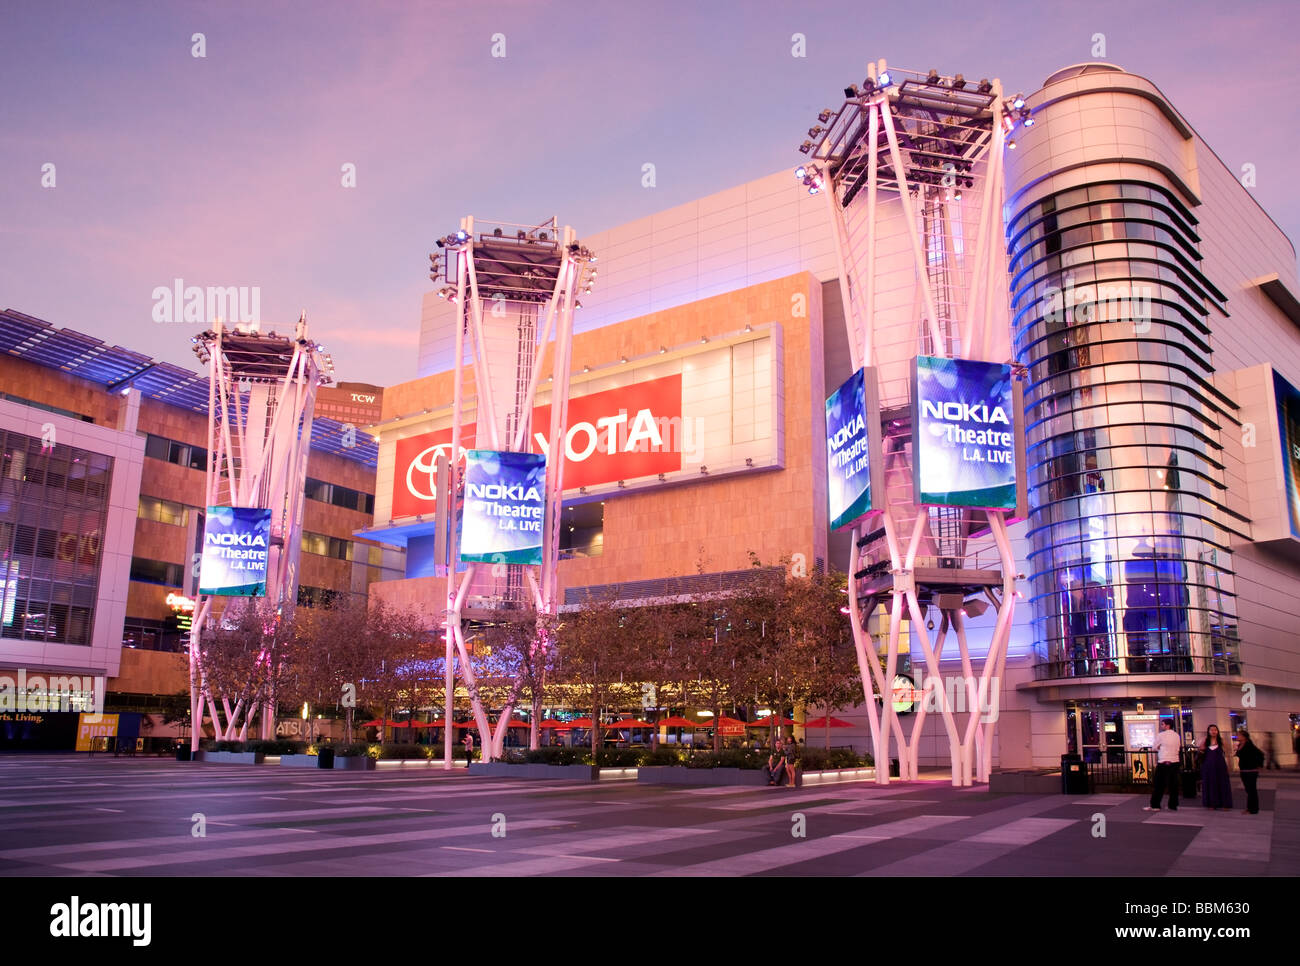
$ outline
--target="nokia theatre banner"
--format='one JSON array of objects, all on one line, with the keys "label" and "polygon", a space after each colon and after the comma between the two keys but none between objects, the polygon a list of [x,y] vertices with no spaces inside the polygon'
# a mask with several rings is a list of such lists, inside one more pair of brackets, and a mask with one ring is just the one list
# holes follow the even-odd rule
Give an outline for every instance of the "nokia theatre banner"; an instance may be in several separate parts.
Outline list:
[{"label": "nokia theatre banner", "polygon": [[510,563],[536,565],[542,563],[542,542],[545,507],[546,457],[538,454],[471,450],[466,453],[465,487],[460,550],[461,561]]},{"label": "nokia theatre banner", "polygon": [[825,410],[828,470],[828,504],[830,528],[834,530],[847,526],[876,509],[874,498],[881,493],[883,487],[878,400],[874,369],[859,369],[826,400]]},{"label": "nokia theatre banner", "polygon": [[1022,444],[1018,441],[1017,392],[1010,365],[968,360],[920,356],[913,361],[913,426],[914,496],[917,503],[1015,511],[1022,491],[1018,476],[1023,466]]},{"label": "nokia theatre banner", "polygon": [[1291,536],[1300,538],[1300,392],[1274,370],[1273,378],[1276,401],[1279,437],[1281,443],[1287,512],[1286,516]]},{"label": "nokia theatre banner", "polygon": [[214,596],[265,596],[270,535],[271,509],[212,506],[207,508],[199,582],[199,594]]}]

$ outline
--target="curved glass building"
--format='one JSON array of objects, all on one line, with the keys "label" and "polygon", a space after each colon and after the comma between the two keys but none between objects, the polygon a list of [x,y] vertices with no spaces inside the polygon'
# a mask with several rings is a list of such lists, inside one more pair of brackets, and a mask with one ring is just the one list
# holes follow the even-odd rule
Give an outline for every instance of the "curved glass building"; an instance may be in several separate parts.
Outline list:
[{"label": "curved glass building", "polygon": [[[1028,371],[1026,414],[1030,509],[1024,549],[1033,615],[1033,684],[1041,701],[1064,699],[1069,750],[1118,741],[1117,725],[1143,701],[1182,714],[1184,734],[1214,721],[1226,728],[1246,715],[1236,710],[1242,678],[1239,551],[1248,550],[1252,583],[1257,561],[1242,455],[1256,426],[1239,402],[1237,369],[1270,361],[1270,340],[1289,364],[1297,337],[1282,296],[1262,298],[1258,278],[1272,264],[1294,285],[1294,249],[1152,83],[1109,64],[1086,64],[1056,72],[1030,100],[1032,125],[1018,127],[1008,161],[1007,236],[1015,355]],[[1290,586],[1295,582],[1295,563],[1277,559]],[[1238,318],[1238,298],[1250,312]],[[1205,707],[1192,724],[1191,707]]]}]

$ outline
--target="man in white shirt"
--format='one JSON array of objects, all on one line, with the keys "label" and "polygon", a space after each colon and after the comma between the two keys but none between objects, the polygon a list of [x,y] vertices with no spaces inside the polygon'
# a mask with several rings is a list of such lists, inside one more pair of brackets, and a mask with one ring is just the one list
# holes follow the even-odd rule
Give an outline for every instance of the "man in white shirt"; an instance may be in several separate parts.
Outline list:
[{"label": "man in white shirt", "polygon": [[1180,779],[1179,771],[1180,767],[1181,742],[1170,718],[1162,718],[1160,722],[1160,732],[1155,741],[1154,749],[1156,753],[1156,768],[1150,805],[1143,809],[1147,811],[1159,811],[1166,785],[1169,791],[1169,810],[1177,810]]}]

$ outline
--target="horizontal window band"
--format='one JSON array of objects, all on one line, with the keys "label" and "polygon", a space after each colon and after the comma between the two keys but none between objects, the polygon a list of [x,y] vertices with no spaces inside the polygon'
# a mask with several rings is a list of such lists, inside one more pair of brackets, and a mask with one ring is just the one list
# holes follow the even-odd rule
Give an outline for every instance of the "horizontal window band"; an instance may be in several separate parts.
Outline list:
[{"label": "horizontal window band", "polygon": [[[1223,306],[1227,300],[1194,265],[1188,264],[1178,252],[1163,242],[1152,242],[1138,238],[1118,238],[1111,242],[1083,242],[1062,247],[1060,251],[1041,256],[1014,274],[1008,287],[1014,293],[1018,293],[1028,286],[1021,284],[1024,277],[1031,276],[1035,283],[1043,282],[1058,274],[1069,274],[1070,269],[1081,268],[1085,265],[1097,265],[1111,261],[1152,261],[1158,265],[1168,265],[1186,279],[1189,285],[1205,292],[1204,298],[1217,301],[1219,311],[1227,313]],[[1105,255],[1079,261],[1073,265],[1062,264],[1060,268],[1050,268],[1038,274],[1030,274],[1050,259],[1059,259],[1067,254],[1098,246],[1101,244],[1143,244],[1165,251],[1174,256],[1174,264],[1142,252],[1126,251],[1122,258],[1117,255]]]},{"label": "horizontal window band", "polygon": [[[1053,216],[1059,219],[1064,215],[1095,206],[1110,204],[1125,204],[1144,205],[1170,215],[1176,229],[1194,245],[1198,245],[1202,240],[1198,232],[1182,219],[1177,212],[1168,206],[1152,200],[1118,196],[1076,202],[1041,213],[1022,228],[1013,233],[1009,233],[1006,247],[1009,259],[1013,259],[1022,237],[1036,226],[1040,225]],[[1041,199],[1019,213],[1016,218],[1020,218],[1034,207],[1043,205]],[[1058,229],[1076,227],[1079,223],[1073,223],[1063,226],[1058,225]],[[1167,228],[1171,226],[1157,218],[1153,221]]]},{"label": "horizontal window band", "polygon": [[[1022,208],[1012,216],[1008,223],[1008,231],[1028,212],[1047,201],[1059,198],[1069,193],[1084,190],[1090,194],[1093,188],[1116,188],[1121,190],[1125,187],[1135,187],[1148,189],[1162,196],[1189,225],[1195,226],[1200,222],[1194,215],[1171,190],[1161,183],[1135,178],[1123,179],[1100,179],[1061,189],[1034,201]],[[1121,193],[1119,196],[1099,198],[1094,202],[1089,196],[1088,203],[1102,203],[1110,201],[1121,201],[1150,202],[1149,198],[1126,196]]]}]

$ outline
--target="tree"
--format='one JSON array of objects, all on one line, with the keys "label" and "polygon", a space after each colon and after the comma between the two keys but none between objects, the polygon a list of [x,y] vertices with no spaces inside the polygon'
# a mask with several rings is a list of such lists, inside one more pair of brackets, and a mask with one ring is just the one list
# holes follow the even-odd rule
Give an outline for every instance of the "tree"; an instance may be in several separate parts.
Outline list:
[{"label": "tree", "polygon": [[[524,696],[530,704],[530,749],[540,747],[540,731],[537,724],[541,716],[545,691],[556,666],[557,657],[554,637],[556,619],[544,613],[522,612],[487,628],[484,633],[484,641],[488,652],[476,673],[480,695],[489,681],[511,682],[502,689],[500,704],[503,708],[502,719],[508,721],[519,698]],[[503,731],[500,736],[494,736],[492,753],[497,757],[503,750],[499,743],[505,738]]]},{"label": "tree", "polygon": [[[214,730],[218,739],[246,739],[249,725],[257,711],[269,706],[272,714],[280,684],[288,675],[288,646],[293,634],[292,628],[269,600],[253,598],[227,607],[219,621],[201,636],[201,663],[204,673],[204,689],[212,705]],[[219,727],[215,703],[219,694],[227,722],[224,730]]]},{"label": "tree", "polygon": [[593,755],[598,751],[601,731],[601,712],[621,695],[626,699],[628,689],[624,682],[624,675],[629,668],[629,640],[634,636],[632,624],[637,620],[637,611],[616,606],[611,597],[589,599],[575,612],[568,614],[557,627],[557,637],[560,648],[560,668],[566,680],[591,710],[592,725],[591,740]]}]

